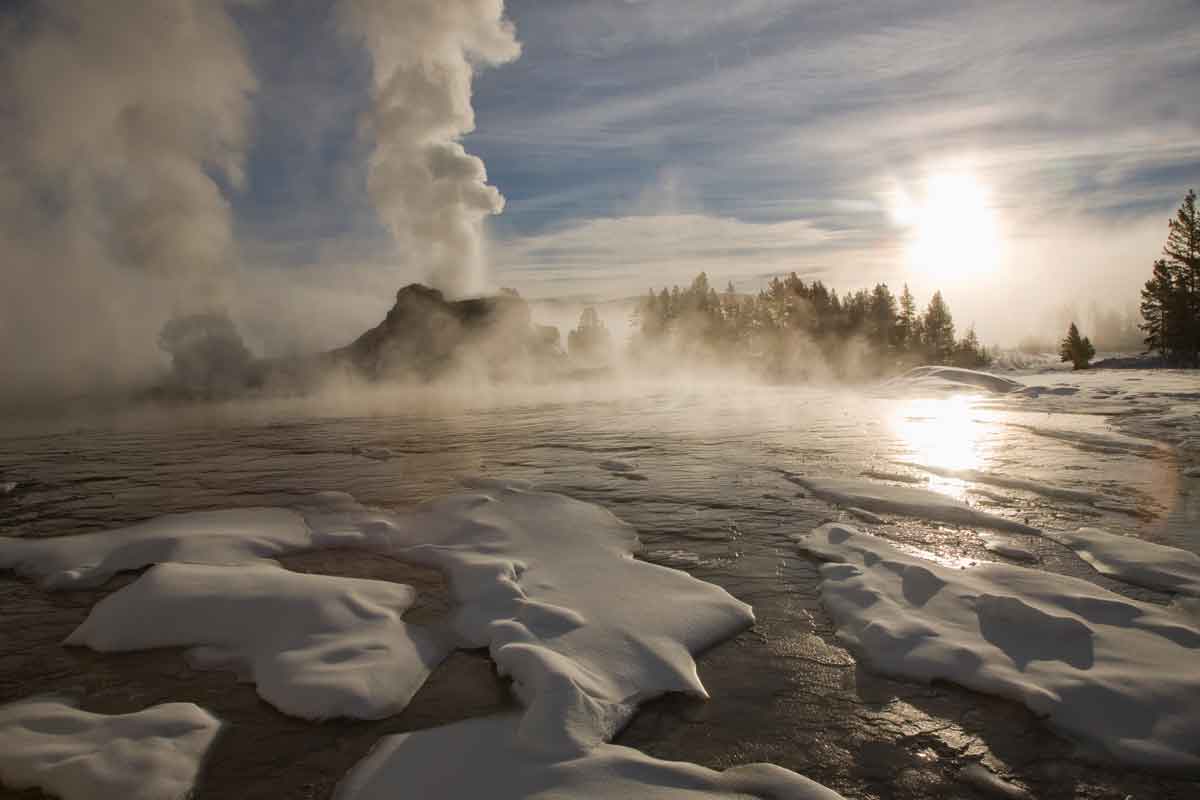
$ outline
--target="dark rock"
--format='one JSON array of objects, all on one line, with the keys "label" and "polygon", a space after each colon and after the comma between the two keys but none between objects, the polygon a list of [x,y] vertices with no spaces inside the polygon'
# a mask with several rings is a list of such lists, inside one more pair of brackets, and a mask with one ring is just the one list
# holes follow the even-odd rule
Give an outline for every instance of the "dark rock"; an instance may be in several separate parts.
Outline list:
[{"label": "dark rock", "polygon": [[348,345],[327,354],[336,364],[349,366],[368,379],[409,378],[431,378],[457,368],[481,372],[492,378],[503,378],[531,362],[541,362],[559,355],[557,330],[533,325],[528,304],[520,297],[509,294],[447,302],[440,291],[412,283],[398,291],[396,302],[383,321]]}]

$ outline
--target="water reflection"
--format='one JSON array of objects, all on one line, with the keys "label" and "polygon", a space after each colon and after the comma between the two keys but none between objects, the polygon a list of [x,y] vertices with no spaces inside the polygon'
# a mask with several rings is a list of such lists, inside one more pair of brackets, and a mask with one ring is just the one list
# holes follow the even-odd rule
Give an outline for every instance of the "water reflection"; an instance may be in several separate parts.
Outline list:
[{"label": "water reflection", "polygon": [[[989,460],[995,439],[989,435],[992,422],[979,417],[973,398],[964,394],[939,398],[915,398],[899,405],[891,420],[891,427],[898,438],[901,458],[914,464],[932,467],[941,470],[981,470]],[[952,477],[930,476],[930,489],[962,499],[965,492],[965,482]]]}]

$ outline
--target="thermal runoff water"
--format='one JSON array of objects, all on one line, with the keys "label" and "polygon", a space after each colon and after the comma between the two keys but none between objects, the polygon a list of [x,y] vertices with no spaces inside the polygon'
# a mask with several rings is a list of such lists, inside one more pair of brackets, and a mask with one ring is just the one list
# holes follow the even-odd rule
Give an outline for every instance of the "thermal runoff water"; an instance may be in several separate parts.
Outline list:
[{"label": "thermal runoff water", "polygon": [[671,383],[575,383],[543,391],[460,387],[183,411],[48,432],[9,431],[0,441],[0,593],[0,794],[33,786],[70,798],[127,790],[121,774],[147,774],[140,797],[402,797],[1196,797],[1200,786],[1200,379],[1162,370],[983,374],[930,368],[872,387],[752,386],[718,378]]}]

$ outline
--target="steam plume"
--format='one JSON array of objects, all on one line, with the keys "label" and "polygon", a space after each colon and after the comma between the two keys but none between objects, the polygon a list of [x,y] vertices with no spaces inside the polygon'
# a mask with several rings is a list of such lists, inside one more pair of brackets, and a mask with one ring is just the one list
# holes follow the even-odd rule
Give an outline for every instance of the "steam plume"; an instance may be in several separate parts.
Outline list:
[{"label": "steam plume", "polygon": [[193,305],[210,303],[219,290],[233,243],[230,212],[217,179],[239,186],[248,135],[249,97],[256,85],[237,30],[221,0],[107,0],[101,3],[45,0],[28,7],[28,18],[0,22],[0,90],[5,114],[0,133],[0,383],[10,394],[94,388],[97,383],[122,381],[156,361],[155,336],[164,319]]},{"label": "steam plume", "polygon": [[503,210],[504,200],[498,190],[488,184],[484,162],[465,151],[458,138],[474,129],[471,89],[474,65],[498,65],[514,59],[521,53],[512,24],[504,18],[504,0],[343,0],[342,9],[349,30],[363,39],[374,63],[374,112],[371,121],[375,144],[368,185],[379,213],[411,260],[425,268],[432,284],[452,295],[479,289],[482,279],[483,218]]}]

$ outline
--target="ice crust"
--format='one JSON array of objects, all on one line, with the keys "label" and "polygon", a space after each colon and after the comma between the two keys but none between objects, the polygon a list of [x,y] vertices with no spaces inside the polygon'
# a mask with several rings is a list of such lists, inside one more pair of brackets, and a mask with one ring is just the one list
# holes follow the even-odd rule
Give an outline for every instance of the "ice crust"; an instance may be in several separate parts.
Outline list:
[{"label": "ice crust", "polygon": [[900,514],[924,519],[1028,533],[1039,533],[1037,529],[1016,521],[977,510],[955,499],[933,491],[911,486],[897,486],[859,479],[843,478],[817,478],[788,474],[787,480],[806,489],[819,498],[850,509],[864,509],[871,512]]},{"label": "ice crust", "polygon": [[406,585],[381,581],[295,573],[271,564],[224,566],[168,563],[156,566],[132,584],[103,599],[64,643],[107,652],[179,646],[192,648],[188,660],[198,668],[233,668],[255,683],[260,696],[284,713],[308,719],[343,717],[377,719],[400,712],[451,648],[431,633],[401,621],[401,614],[412,605],[416,593]]},{"label": "ice crust", "polygon": [[221,727],[220,721],[192,703],[173,703],[155,706],[135,713],[111,716],[84,712],[57,699],[30,699],[0,707],[0,782],[13,789],[38,788],[67,800],[94,800],[98,798],[121,798],[131,800],[183,800],[191,793],[205,754]]},{"label": "ice crust", "polygon": [[335,794],[336,800],[392,800],[403,797],[439,799],[488,797],[494,800],[568,800],[576,798],[595,800],[718,798],[761,798],[773,800],[842,800],[839,794],[785,769],[767,764],[752,764],[718,772],[692,764],[657,760],[630,748],[601,744],[576,757],[562,757],[532,750],[520,744],[520,719],[510,716],[474,719],[434,729],[385,737],[342,781]]},{"label": "ice crust", "polygon": [[363,536],[359,532],[338,530],[315,534],[299,512],[278,508],[247,508],[168,515],[120,529],[80,535],[37,539],[0,537],[0,569],[11,569],[24,576],[38,578],[46,589],[75,589],[101,586],[117,573],[165,562],[182,562],[212,564],[234,564],[277,557],[287,553],[352,544]]},{"label": "ice crust", "polygon": [[1086,527],[1073,531],[1046,531],[1044,535],[1072,549],[1098,572],[1121,581],[1163,591],[1200,597],[1200,556],[1192,552],[1127,536],[1112,534],[1099,529]]},{"label": "ice crust", "polygon": [[820,566],[822,600],[837,625],[839,638],[860,658],[883,673],[925,681],[948,680],[970,688],[1015,699],[1100,756],[1143,767],[1195,771],[1200,765],[1200,627],[1181,614],[1114,594],[1086,581],[1010,565],[984,563],[970,569],[953,569],[902,551],[885,540],[843,525],[829,524],[797,538],[801,549],[829,563]]}]

